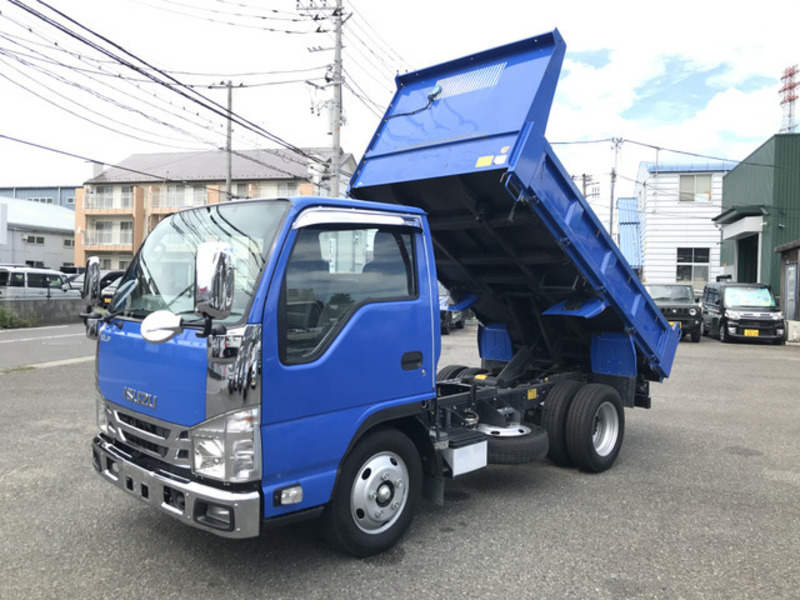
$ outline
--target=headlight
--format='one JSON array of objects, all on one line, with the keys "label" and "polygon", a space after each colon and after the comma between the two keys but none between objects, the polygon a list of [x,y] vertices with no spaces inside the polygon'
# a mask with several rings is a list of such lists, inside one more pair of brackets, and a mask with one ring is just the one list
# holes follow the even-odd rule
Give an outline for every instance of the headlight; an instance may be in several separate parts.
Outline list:
[{"label": "headlight", "polygon": [[99,430],[104,434],[108,434],[108,418],[106,410],[106,401],[99,389],[96,388],[95,396],[96,404],[96,420]]},{"label": "headlight", "polygon": [[199,424],[190,430],[192,449],[192,469],[195,474],[227,482],[244,482],[258,480],[261,476],[260,437],[260,408],[255,407],[224,414]]},{"label": "headlight", "polygon": [[725,312],[725,316],[729,319],[734,320],[738,320],[741,318],[741,314],[737,311],[728,310]]},{"label": "headlight", "polygon": [[695,316],[697,313],[697,309],[695,308],[690,308],[688,312],[690,316]]},{"label": "headlight", "polygon": [[782,312],[778,312],[774,313],[771,313],[771,318],[776,321],[785,319],[784,318],[784,316]]}]

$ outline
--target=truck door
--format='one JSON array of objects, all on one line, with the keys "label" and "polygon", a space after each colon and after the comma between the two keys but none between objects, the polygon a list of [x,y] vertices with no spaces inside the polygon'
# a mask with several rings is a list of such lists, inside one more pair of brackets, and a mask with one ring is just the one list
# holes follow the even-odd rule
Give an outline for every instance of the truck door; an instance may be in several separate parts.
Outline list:
[{"label": "truck door", "polygon": [[[338,465],[361,424],[368,419],[410,410],[419,411],[422,402],[433,397],[435,384],[434,339],[434,308],[438,320],[438,303],[432,302],[425,248],[420,231],[412,226],[321,224],[295,229],[289,236],[273,282],[267,304],[264,332],[262,436],[265,468],[264,483],[266,494],[273,478],[276,485],[287,471],[302,482],[302,472],[319,481],[318,498],[313,498],[315,486],[303,487],[309,505],[327,502]],[[269,473],[276,456],[281,456],[280,473]]]}]

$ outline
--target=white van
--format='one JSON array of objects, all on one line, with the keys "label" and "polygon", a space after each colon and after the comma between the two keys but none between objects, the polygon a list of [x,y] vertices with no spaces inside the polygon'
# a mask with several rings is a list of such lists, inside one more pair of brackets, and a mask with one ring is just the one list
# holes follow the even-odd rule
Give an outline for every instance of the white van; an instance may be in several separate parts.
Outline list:
[{"label": "white van", "polygon": [[55,270],[21,266],[10,266],[2,265],[0,269],[0,299],[38,299],[81,298],[81,292],[71,288],[66,274]]}]

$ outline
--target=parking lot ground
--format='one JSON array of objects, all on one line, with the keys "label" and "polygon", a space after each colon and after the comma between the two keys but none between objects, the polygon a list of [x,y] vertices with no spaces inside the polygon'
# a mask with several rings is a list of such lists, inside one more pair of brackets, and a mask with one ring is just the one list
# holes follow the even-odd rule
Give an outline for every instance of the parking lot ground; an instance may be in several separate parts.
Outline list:
[{"label": "parking lot ground", "polygon": [[[800,346],[727,345],[705,338],[698,344],[681,342],[671,378],[651,387],[654,408],[626,411],[626,440],[616,466],[605,474],[591,475],[541,462],[520,466],[494,466],[448,483],[444,507],[424,502],[406,537],[392,551],[363,561],[336,554],[323,543],[316,521],[269,531],[255,540],[229,541],[201,532],[155,512],[100,480],[91,467],[89,442],[94,432],[93,375],[91,362],[0,374],[0,524],[0,578],[3,598],[346,598],[646,598],[797,598],[800,581],[797,558],[800,553],[800,463],[796,446],[800,435]],[[474,364],[474,326],[444,337],[444,363]]]}]

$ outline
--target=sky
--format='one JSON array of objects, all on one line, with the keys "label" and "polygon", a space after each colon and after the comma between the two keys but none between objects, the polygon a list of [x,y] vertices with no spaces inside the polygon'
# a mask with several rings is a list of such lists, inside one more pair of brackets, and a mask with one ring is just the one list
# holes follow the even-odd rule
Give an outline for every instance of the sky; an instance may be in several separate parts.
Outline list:
[{"label": "sky", "polygon": [[[800,62],[800,48],[796,32],[800,10],[799,0],[778,0],[762,3],[675,0],[668,3],[513,0],[484,1],[468,0],[343,0],[346,19],[343,32],[344,116],[340,145],[359,160],[392,96],[395,74],[426,67],[558,28],[568,47],[545,135],[572,176],[591,175],[596,183],[591,201],[599,216],[609,209],[611,171],[616,163],[616,197],[633,194],[639,162],[707,162],[712,159],[742,160],[781,129],[783,113],[779,92],[783,70]],[[241,150],[287,144],[298,147],[330,146],[328,103],[333,92],[325,77],[333,60],[332,0],[0,0],[0,187],[48,185],[79,186],[94,174],[88,158],[109,165],[139,153],[203,150],[225,147],[225,81],[232,81],[233,112],[244,122],[233,127],[233,148]],[[615,154],[614,138],[623,139]]]}]

